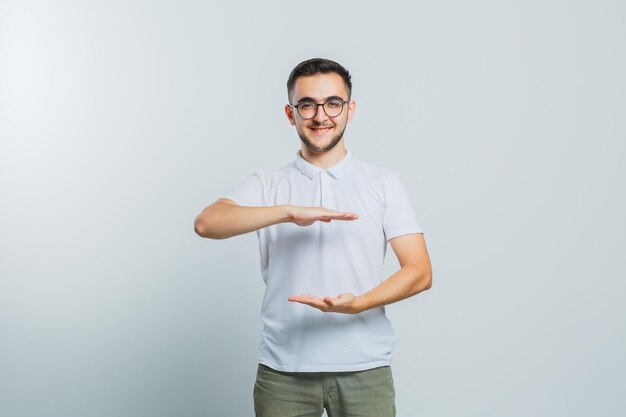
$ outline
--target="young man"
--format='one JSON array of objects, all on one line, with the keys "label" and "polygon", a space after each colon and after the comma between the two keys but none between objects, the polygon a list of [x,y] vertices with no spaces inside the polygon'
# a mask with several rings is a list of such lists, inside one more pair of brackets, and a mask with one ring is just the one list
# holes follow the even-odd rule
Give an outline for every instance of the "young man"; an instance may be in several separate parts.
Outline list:
[{"label": "young man", "polygon": [[[331,417],[349,415],[381,417],[395,416],[395,396],[390,364],[394,338],[391,326],[385,315],[385,305],[410,297],[431,287],[431,267],[421,227],[417,222],[409,196],[396,175],[391,171],[364,163],[353,156],[345,147],[344,132],[355,113],[356,103],[351,97],[351,82],[349,72],[336,62],[317,58],[301,62],[291,73],[287,82],[289,103],[284,112],[301,139],[301,149],[292,163],[275,171],[256,174],[203,210],[195,220],[195,231],[202,237],[221,239],[255,231],[259,238],[262,276],[266,284],[261,316],[263,328],[254,398],[256,417],[321,416],[325,407]],[[381,275],[388,241],[402,268],[386,280]]]}]

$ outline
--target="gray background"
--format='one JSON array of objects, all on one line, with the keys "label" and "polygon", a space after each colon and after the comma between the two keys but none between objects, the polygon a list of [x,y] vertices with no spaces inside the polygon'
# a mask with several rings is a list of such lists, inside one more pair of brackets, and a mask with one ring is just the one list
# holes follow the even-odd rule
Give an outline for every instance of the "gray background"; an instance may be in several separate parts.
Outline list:
[{"label": "gray background", "polygon": [[[426,235],[434,270],[433,290],[387,308],[398,335],[393,366],[397,390],[398,416],[625,416],[626,310],[624,306],[625,192],[626,5],[618,1],[501,1],[385,2],[377,7],[349,1],[216,3],[195,1],[20,1],[0,1],[0,415],[54,417],[251,416],[262,291],[255,234],[219,241],[202,240],[193,233],[193,220],[200,210],[259,168],[275,169],[292,161],[300,142],[283,114],[286,76],[296,63],[316,55],[338,60],[352,72],[358,111],[346,134],[347,147],[360,159],[396,170],[409,190]],[[399,266],[390,250],[386,270],[390,274]]]}]

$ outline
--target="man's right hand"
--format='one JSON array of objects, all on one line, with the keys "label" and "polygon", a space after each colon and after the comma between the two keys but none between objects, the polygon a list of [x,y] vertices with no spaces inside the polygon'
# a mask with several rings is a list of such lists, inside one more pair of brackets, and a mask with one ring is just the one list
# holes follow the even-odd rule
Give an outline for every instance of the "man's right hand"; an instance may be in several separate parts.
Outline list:
[{"label": "man's right hand", "polygon": [[328,209],[321,207],[311,207],[289,206],[291,219],[290,221],[300,226],[308,226],[317,221],[329,222],[333,220],[354,220],[358,219],[358,215],[356,213],[348,212],[342,212]]},{"label": "man's right hand", "polygon": [[193,226],[198,236],[215,239],[223,239],[258,230],[265,227],[280,223],[292,222],[300,226],[308,226],[317,221],[329,222],[333,220],[355,220],[359,218],[356,213],[335,211],[321,207],[306,207],[287,205],[263,207],[252,207],[240,206],[234,201],[227,199],[220,199],[203,210],[196,218]]}]

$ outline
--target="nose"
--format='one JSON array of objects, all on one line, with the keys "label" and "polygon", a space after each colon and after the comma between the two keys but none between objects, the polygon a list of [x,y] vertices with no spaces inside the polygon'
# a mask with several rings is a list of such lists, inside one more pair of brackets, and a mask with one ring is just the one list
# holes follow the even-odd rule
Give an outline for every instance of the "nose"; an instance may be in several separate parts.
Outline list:
[{"label": "nose", "polygon": [[317,122],[322,122],[326,120],[327,120],[328,116],[326,114],[322,104],[318,104],[316,115],[314,116],[313,120]]}]

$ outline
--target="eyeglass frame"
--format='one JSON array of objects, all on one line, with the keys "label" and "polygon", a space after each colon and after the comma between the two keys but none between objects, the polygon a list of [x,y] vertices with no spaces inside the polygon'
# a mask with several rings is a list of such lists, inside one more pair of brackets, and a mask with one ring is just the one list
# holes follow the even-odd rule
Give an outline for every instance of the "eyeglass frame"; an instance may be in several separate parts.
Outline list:
[{"label": "eyeglass frame", "polygon": [[[323,103],[317,103],[312,100],[305,100],[295,105],[290,103],[289,106],[296,109],[296,111],[300,117],[304,120],[310,120],[316,117],[319,110],[319,106],[322,106],[323,111],[326,116],[333,118],[341,115],[346,104],[348,104],[353,100],[344,100],[343,98],[336,96],[332,96],[325,99]],[[331,100],[336,100],[342,102],[342,106],[341,110],[337,115],[333,116],[328,115],[324,107],[326,103]],[[303,104],[311,104],[311,103],[316,105],[316,109],[314,114],[312,117],[308,118],[303,117],[300,113],[299,106]]]}]

